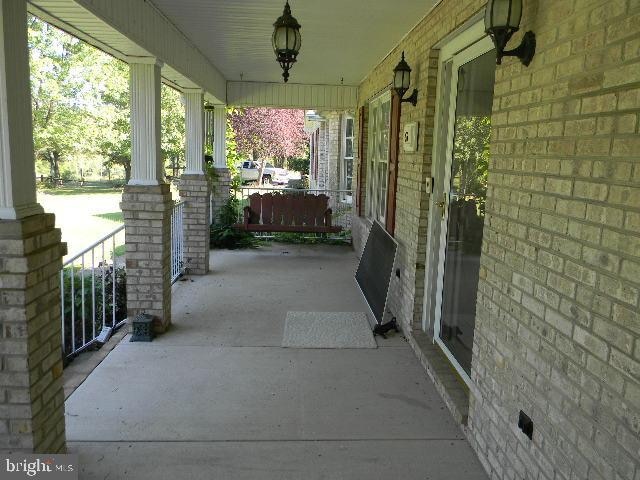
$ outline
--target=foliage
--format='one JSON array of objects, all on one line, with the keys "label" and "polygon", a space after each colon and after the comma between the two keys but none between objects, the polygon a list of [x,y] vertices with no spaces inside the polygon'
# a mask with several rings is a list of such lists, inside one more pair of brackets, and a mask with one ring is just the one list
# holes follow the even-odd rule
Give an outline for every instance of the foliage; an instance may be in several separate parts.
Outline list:
[{"label": "foliage", "polygon": [[[237,110],[229,106],[226,111],[226,165],[232,180],[232,191],[234,188],[234,182],[239,181],[238,174],[239,174],[237,165],[241,160],[241,155],[238,153],[236,139],[236,134],[231,124],[231,115]],[[214,153],[209,146],[205,152],[205,172],[212,181],[216,180],[217,176],[215,169]]]},{"label": "foliage", "polygon": [[[234,109],[230,114],[230,120],[233,127],[238,152],[246,156],[252,156],[254,160],[261,161],[261,173],[264,166],[264,159],[269,158],[273,159],[276,166],[283,166],[285,159],[304,155],[308,141],[308,136],[304,130],[304,114],[303,110],[258,108]],[[263,177],[260,173],[259,178]]]},{"label": "foliage", "polygon": [[309,175],[309,158],[290,158],[288,161],[288,165],[289,169],[295,171],[299,172],[303,175]]},{"label": "foliage", "polygon": [[238,174],[238,165],[240,162],[242,157],[238,150],[238,146],[236,138],[236,133],[233,127],[232,120],[233,115],[235,115],[238,110],[232,107],[227,108],[226,123],[226,162],[232,178],[236,177]]},{"label": "foliage", "polygon": [[[73,328],[76,348],[82,346],[83,342],[82,332],[84,327],[86,334],[85,340],[90,340],[93,336],[94,322],[96,334],[103,328],[102,317],[104,307],[107,325],[111,327],[113,315],[113,265],[107,265],[104,270],[100,267],[93,270],[68,267],[64,269],[63,280],[64,329],[66,353],[70,352],[72,345],[72,312],[74,317]],[[126,318],[126,272],[124,267],[116,267],[115,272],[116,281],[115,296],[115,319],[116,323]],[[74,286],[72,295],[72,281]],[[92,303],[95,296],[95,305]],[[92,282],[92,272],[94,277]]]},{"label": "foliage", "polygon": [[210,245],[212,248],[225,249],[236,249],[255,248],[259,245],[258,241],[251,233],[232,228],[237,221],[237,213],[239,209],[239,202],[235,197],[230,197],[225,205],[221,208],[218,223],[211,226],[210,235]]},{"label": "foliage", "polygon": [[165,85],[162,85],[161,96],[161,148],[163,160],[166,168],[170,169],[177,168],[183,169],[185,165],[185,111],[182,103],[181,94],[177,91]]},{"label": "foliage", "polygon": [[129,70],[127,64],[116,59],[113,59],[104,66],[108,75],[105,80],[104,87],[101,92],[102,110],[100,134],[98,138],[99,150],[105,159],[103,163],[104,167],[110,170],[117,166],[122,167],[125,173],[125,181],[130,180],[131,170],[130,106],[129,83]]},{"label": "foliage", "polygon": [[458,198],[472,199],[476,201],[479,211],[483,215],[487,189],[487,181],[491,127],[490,117],[484,116],[469,116],[456,118],[452,173],[452,186]]},{"label": "foliage", "polygon": [[[124,169],[126,181],[130,178],[131,160],[129,73],[128,65],[108,55],[35,17],[28,18],[35,151],[37,159],[49,168],[48,175],[57,179],[63,177],[69,180],[76,177],[86,158],[96,159],[101,157],[103,166],[109,171],[116,167]],[[179,93],[163,84],[161,100],[162,130],[161,145],[163,158],[172,166],[184,167],[184,136],[185,132],[184,111]]]},{"label": "foliage", "polygon": [[482,229],[485,210],[491,127],[490,117],[484,116],[468,116],[456,118],[455,132],[454,153],[452,169],[452,192],[455,196],[451,203],[450,211],[449,226],[451,232],[464,239],[462,247],[466,253],[480,254],[482,242]]},{"label": "foliage", "polygon": [[98,130],[96,104],[97,95],[96,83],[92,80],[104,63],[103,55],[99,51],[34,17],[28,17],[28,38],[30,53],[30,70],[32,89],[32,107],[34,131],[35,156],[47,163],[50,176],[57,178],[61,177],[60,164],[81,152],[91,152],[95,150],[92,140]]}]

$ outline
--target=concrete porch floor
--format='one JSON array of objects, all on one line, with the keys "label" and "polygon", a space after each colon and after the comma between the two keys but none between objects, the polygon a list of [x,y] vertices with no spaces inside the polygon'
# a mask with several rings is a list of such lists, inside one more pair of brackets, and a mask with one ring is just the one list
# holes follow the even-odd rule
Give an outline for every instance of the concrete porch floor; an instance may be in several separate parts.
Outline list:
[{"label": "concrete porch floor", "polygon": [[174,287],[172,329],[151,343],[129,343],[127,336],[66,401],[67,437],[70,452],[80,454],[81,478],[90,479],[324,479],[486,479],[483,469],[408,345],[400,336],[378,340],[379,349],[330,349],[320,350],[280,348],[286,311],[367,311],[352,277],[358,261],[350,247],[273,244],[255,251],[212,251],[212,272],[207,276],[195,277]]}]

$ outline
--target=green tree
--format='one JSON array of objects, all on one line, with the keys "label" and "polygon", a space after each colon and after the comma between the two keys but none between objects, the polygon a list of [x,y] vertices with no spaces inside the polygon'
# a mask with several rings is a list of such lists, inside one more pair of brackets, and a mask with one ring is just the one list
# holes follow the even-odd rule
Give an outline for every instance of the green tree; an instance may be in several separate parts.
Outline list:
[{"label": "green tree", "polygon": [[170,172],[184,168],[185,136],[185,112],[182,100],[181,93],[163,84],[161,92],[161,122],[162,126],[161,143],[161,147],[164,165]]},{"label": "green tree", "polygon": [[[34,17],[29,17],[29,37],[35,150],[36,156],[47,164],[51,176],[57,178],[61,176],[60,163],[71,160],[78,160],[87,155],[98,155],[103,157],[103,164],[108,170],[118,165],[124,169],[126,181],[130,178],[131,166],[129,69],[126,63],[116,59]],[[184,109],[179,92],[163,84],[161,101],[162,117],[161,144],[163,159],[173,166],[183,167],[185,126]]]},{"label": "green tree", "polygon": [[482,116],[457,117],[455,126],[454,159],[451,176],[453,180],[453,185],[459,196],[464,197],[470,196],[476,198],[478,202],[482,204],[482,211],[484,211],[484,198],[486,197],[491,127],[490,117]]},{"label": "green tree", "polygon": [[96,50],[84,43],[34,17],[29,17],[28,24],[34,133],[35,156],[48,164],[50,176],[60,178],[60,164],[74,156],[95,150],[95,146],[91,145],[91,137],[95,132],[95,121],[96,91],[91,79],[96,67],[102,63]]},{"label": "green tree", "polygon": [[112,59],[105,66],[105,79],[101,93],[101,105],[99,147],[101,153],[105,159],[103,165],[109,170],[116,166],[123,167],[125,174],[125,181],[129,181],[131,174],[131,152],[130,119],[129,69],[127,64],[116,59]]}]

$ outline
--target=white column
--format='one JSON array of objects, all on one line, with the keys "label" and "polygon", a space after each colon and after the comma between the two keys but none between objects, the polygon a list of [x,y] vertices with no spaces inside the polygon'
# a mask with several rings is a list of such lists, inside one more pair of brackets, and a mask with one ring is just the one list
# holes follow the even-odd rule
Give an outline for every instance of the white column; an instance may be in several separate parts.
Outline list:
[{"label": "white column", "polygon": [[227,168],[226,161],[226,105],[215,105],[214,116],[214,163],[216,168]]},{"label": "white column", "polygon": [[185,106],[185,121],[186,125],[185,134],[185,153],[186,165],[185,174],[195,174],[200,175],[204,174],[204,98],[203,91],[199,89],[185,90],[183,95]]},{"label": "white column", "polygon": [[161,153],[161,62],[154,58],[137,58],[134,63],[130,63],[131,126],[132,163],[130,185],[156,185],[164,183],[164,172]]},{"label": "white column", "polygon": [[35,170],[28,48],[27,43],[27,19],[26,0],[0,1],[0,219],[18,219],[44,212],[36,199]]}]

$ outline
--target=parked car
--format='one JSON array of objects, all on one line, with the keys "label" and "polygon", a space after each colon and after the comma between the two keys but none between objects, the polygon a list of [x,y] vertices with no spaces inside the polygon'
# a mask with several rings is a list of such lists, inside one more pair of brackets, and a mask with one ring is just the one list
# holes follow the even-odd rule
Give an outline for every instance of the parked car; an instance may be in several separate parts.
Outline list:
[{"label": "parked car", "polygon": [[[263,171],[262,180],[262,184],[287,184],[289,179],[289,172],[285,169],[274,167],[271,163],[266,163]],[[244,161],[240,167],[241,181],[245,183],[258,181],[260,166],[258,162],[249,160],[250,161]]]}]

